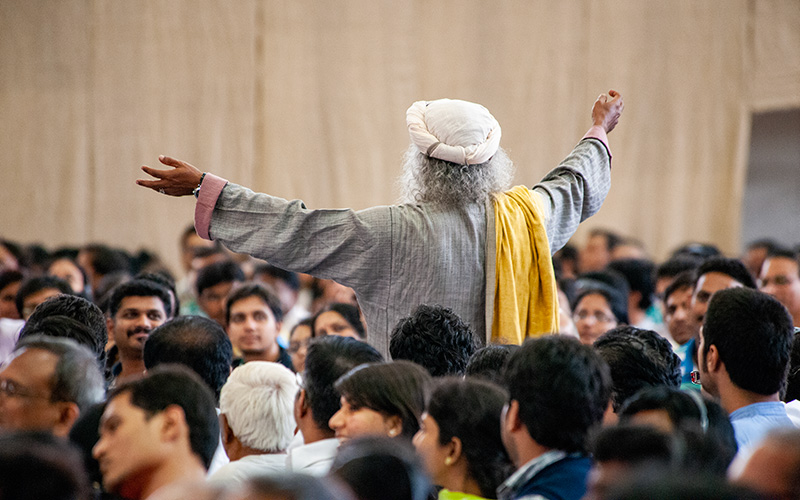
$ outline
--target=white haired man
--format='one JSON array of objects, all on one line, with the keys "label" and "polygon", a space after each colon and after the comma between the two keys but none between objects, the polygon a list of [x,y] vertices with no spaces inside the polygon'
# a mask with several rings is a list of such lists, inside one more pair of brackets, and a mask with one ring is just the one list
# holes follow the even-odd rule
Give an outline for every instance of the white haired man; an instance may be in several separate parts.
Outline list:
[{"label": "white haired man", "polygon": [[624,106],[620,95],[612,90],[598,98],[592,109],[593,126],[567,158],[532,189],[521,186],[508,191],[513,169],[510,159],[499,146],[501,132],[499,124],[483,105],[457,100],[418,101],[408,109],[406,119],[412,143],[405,157],[404,180],[407,204],[361,210],[308,210],[303,203],[256,193],[165,155],[158,160],[172,169],[141,168],[157,180],[137,180],[138,184],[171,196],[196,195],[195,226],[201,237],[214,239],[237,252],[252,254],[282,268],[334,280],[354,289],[368,325],[368,342],[384,354],[388,354],[388,336],[395,324],[421,304],[438,304],[451,309],[468,323],[479,336],[500,343],[519,343],[526,337],[558,331],[557,294],[550,255],[564,245],[582,221],[598,211],[610,187],[610,157],[606,134],[615,127]]},{"label": "white haired man", "polygon": [[229,483],[240,483],[253,476],[271,472],[279,473],[286,470],[286,450],[293,438],[295,426],[294,413],[294,402],[298,389],[294,373],[279,363],[260,361],[253,361],[236,368],[231,374],[220,393],[220,427],[223,445],[230,461],[209,477],[209,481],[216,484]]}]

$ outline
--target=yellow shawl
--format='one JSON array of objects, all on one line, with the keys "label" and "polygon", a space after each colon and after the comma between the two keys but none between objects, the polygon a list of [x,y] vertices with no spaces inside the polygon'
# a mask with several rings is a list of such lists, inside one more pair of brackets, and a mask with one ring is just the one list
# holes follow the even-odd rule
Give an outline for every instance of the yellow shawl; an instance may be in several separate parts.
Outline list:
[{"label": "yellow shawl", "polygon": [[495,343],[507,343],[520,344],[528,337],[535,337],[558,332],[558,319],[559,315],[557,289],[548,240],[544,225],[544,207],[540,196],[524,186],[517,186],[506,192],[495,196],[494,204],[495,212],[496,258],[494,309],[492,320],[491,341]]}]

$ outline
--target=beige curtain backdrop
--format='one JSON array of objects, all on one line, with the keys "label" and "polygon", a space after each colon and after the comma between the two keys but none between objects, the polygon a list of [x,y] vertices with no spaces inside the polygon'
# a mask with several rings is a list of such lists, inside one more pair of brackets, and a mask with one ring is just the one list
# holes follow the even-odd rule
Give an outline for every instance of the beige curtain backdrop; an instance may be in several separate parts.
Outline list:
[{"label": "beige curtain backdrop", "polygon": [[98,241],[134,250],[145,246],[158,252],[177,269],[177,239],[191,219],[195,200],[164,197],[134,185],[141,164],[155,165],[159,154],[173,155],[242,184],[283,197],[304,199],[310,207],[363,207],[396,202],[400,158],[408,143],[404,120],[406,107],[415,100],[454,97],[486,104],[503,126],[503,144],[517,164],[516,183],[533,184],[567,153],[590,125],[590,107],[599,93],[614,87],[625,95],[626,111],[610,140],[613,156],[613,188],[601,212],[581,227],[578,241],[590,227],[609,227],[641,239],[658,259],[686,240],[710,241],[736,254],[752,112],[800,105],[800,3],[796,0],[658,1],[498,0],[345,0],[326,2],[315,0],[4,0],[0,4],[0,207],[0,237],[26,243],[41,242],[49,247]]}]

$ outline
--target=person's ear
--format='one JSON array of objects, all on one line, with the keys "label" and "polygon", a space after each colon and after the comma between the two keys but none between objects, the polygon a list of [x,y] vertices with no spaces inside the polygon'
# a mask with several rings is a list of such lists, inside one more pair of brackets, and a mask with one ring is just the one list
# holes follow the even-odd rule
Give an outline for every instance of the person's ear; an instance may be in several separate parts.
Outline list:
[{"label": "person's ear", "polygon": [[53,428],[53,434],[57,436],[66,437],[77,419],[80,415],[80,410],[77,404],[73,402],[57,402],[57,418]]},{"label": "person's ear", "polygon": [[522,427],[522,422],[519,415],[519,402],[516,400],[511,400],[508,406],[504,423],[505,427],[508,432],[515,432],[519,431]]},{"label": "person's ear", "polygon": [[403,429],[403,422],[401,417],[394,415],[385,418],[384,422],[387,432],[388,436],[395,437],[401,434]]},{"label": "person's ear", "polygon": [[232,442],[234,438],[234,434],[228,422],[225,414],[220,414],[219,417],[220,428],[221,438],[223,445],[228,445]]},{"label": "person's ear", "polygon": [[719,370],[721,363],[717,346],[713,344],[708,347],[708,351],[706,352],[705,356],[706,372],[715,372]]},{"label": "person's ear", "polygon": [[295,420],[298,421],[302,418],[306,416],[310,410],[308,404],[305,389],[300,389],[296,397],[295,401],[294,410]]},{"label": "person's ear", "polygon": [[184,410],[178,405],[173,404],[166,407],[161,413],[161,435],[163,440],[170,442],[178,440],[181,436],[185,434],[188,440],[188,430]]},{"label": "person's ear", "polygon": [[448,449],[445,458],[445,465],[451,465],[457,463],[461,457],[463,449],[461,440],[457,437],[452,437],[450,442],[446,445]]}]

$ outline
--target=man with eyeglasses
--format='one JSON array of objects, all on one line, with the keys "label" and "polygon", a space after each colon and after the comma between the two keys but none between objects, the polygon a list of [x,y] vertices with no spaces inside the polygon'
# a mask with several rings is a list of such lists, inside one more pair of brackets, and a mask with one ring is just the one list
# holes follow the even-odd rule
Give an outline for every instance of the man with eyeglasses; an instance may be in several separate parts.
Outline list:
[{"label": "man with eyeglasses", "polygon": [[104,381],[94,354],[86,348],[69,339],[40,336],[32,336],[22,340],[0,369],[0,431],[37,430],[51,432],[57,436],[66,437],[80,413],[104,398]]}]

